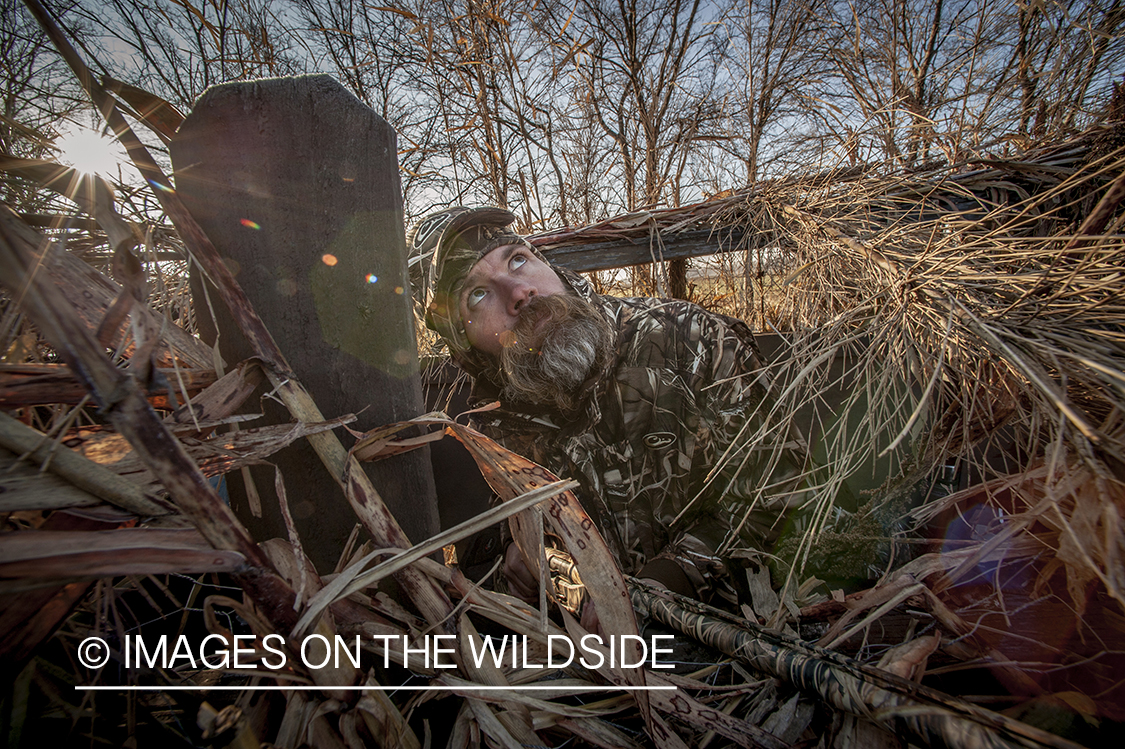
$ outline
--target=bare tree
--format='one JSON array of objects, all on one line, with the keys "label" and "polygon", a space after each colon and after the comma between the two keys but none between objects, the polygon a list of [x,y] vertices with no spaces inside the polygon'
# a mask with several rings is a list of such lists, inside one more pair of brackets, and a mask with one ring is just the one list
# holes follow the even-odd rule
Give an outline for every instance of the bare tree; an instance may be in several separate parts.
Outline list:
[{"label": "bare tree", "polygon": [[841,107],[852,115],[847,127],[864,134],[877,144],[878,156],[900,166],[912,166],[928,157],[943,109],[961,93],[957,84],[975,52],[970,42],[974,13],[988,13],[989,2],[948,4],[941,0],[879,0],[837,7],[827,42],[839,85],[850,101]]},{"label": "bare tree", "polygon": [[821,0],[751,0],[733,11],[728,27],[729,38],[728,67],[730,79],[730,96],[727,102],[727,127],[729,135],[725,145],[738,159],[744,170],[743,178],[748,185],[763,176],[766,161],[779,156],[787,139],[786,132],[797,134],[795,126],[808,108],[807,90],[818,88],[823,80],[826,58],[815,40],[823,37],[824,30],[821,25],[828,3]]},{"label": "bare tree", "polygon": [[[815,169],[827,163],[918,165],[939,156],[954,160],[1014,139],[1020,141],[1083,127],[1122,70],[1125,36],[1120,33],[1125,0],[959,0],[577,0],[543,0],[530,7],[515,0],[405,0],[395,4],[361,5],[341,0],[90,0],[76,5],[53,5],[70,26],[83,25],[82,39],[98,72],[146,88],[186,109],[207,86],[224,80],[315,71],[330,72],[397,129],[408,214],[437,203],[488,202],[516,209],[524,228],[590,221],[656,204],[678,204],[766,177]],[[13,149],[14,108],[36,98],[19,92],[29,69],[49,71],[35,37],[6,25],[4,146]],[[61,112],[82,102],[58,89],[43,112]],[[684,265],[670,265],[672,292],[683,294]],[[5,0],[5,25],[21,17],[12,0]]]},{"label": "bare tree", "polygon": [[1065,0],[1010,3],[988,0],[952,3],[941,0],[870,0],[866,2],[832,4],[831,24],[819,41],[831,56],[834,74],[818,95],[826,134],[837,137],[837,148],[866,162],[883,159],[894,165],[913,167],[939,155],[955,161],[975,151],[1017,139],[1022,146],[1045,136],[1072,132],[1083,125],[1108,96],[1125,58],[1125,40],[1120,32],[1125,16],[1122,0]]},{"label": "bare tree", "polygon": [[1125,70],[1125,36],[1121,33],[1125,20],[1125,4],[1119,0],[1069,0],[1055,2],[1017,2],[1012,10],[1018,35],[1012,53],[1019,89],[1019,133],[1026,137],[1041,138],[1047,133],[1072,132],[1094,108],[1106,102],[1093,100],[1100,96],[1105,100],[1111,95],[1113,80]]},{"label": "bare tree", "polygon": [[[20,0],[0,0],[0,77],[0,154],[27,158],[42,158],[50,155],[50,145],[62,123],[89,105],[73,83],[73,77],[65,69],[34,21],[26,12]],[[0,194],[7,205],[24,206],[35,190],[28,192],[27,185],[18,179],[6,179],[0,186]]]},{"label": "bare tree", "polygon": [[107,74],[153,91],[182,107],[188,108],[208,86],[228,80],[295,74],[304,71],[300,57],[293,52],[284,20],[275,13],[273,0],[243,0],[233,3],[222,0],[103,0],[96,4],[79,4],[73,13],[90,27],[89,44],[90,64]]},{"label": "bare tree", "polygon": [[715,30],[719,17],[711,18],[701,11],[701,0],[674,0],[670,2],[646,2],[642,0],[581,0],[583,15],[572,24],[576,44],[588,43],[589,61],[583,70],[594,114],[605,133],[613,139],[621,156],[625,179],[626,208],[632,210],[672,197],[676,191],[671,179],[683,151],[690,149],[693,142],[704,134],[708,115],[715,116],[710,97],[718,71]]},{"label": "bare tree", "polygon": [[542,26],[543,14],[550,14],[554,6],[551,2],[526,11],[524,4],[507,0],[436,0],[419,2],[410,12],[419,22],[417,37],[423,48],[426,60],[415,82],[416,101],[433,112],[434,120],[426,132],[437,140],[430,145],[429,168],[446,173],[447,191],[459,200],[465,197],[514,209],[527,230],[569,213],[565,174],[556,139],[564,124],[561,83],[553,63],[558,58],[557,45]]},{"label": "bare tree", "polygon": [[589,90],[579,83],[572,92],[573,97],[565,114],[567,126],[558,140],[558,159],[562,162],[565,175],[564,191],[569,195],[569,200],[560,207],[560,218],[563,223],[588,224],[607,217],[625,205],[625,192],[620,181],[606,179],[607,167],[615,161],[617,148],[614,143],[606,141],[604,132],[598,124]]},{"label": "bare tree", "polygon": [[[584,50],[580,72],[587,112],[592,115],[603,133],[611,139],[619,161],[616,171],[624,189],[626,210],[636,210],[666,201],[678,204],[685,196],[680,181],[693,147],[718,133],[721,109],[713,96],[722,58],[721,39],[715,32],[727,14],[723,6],[698,0],[580,0],[577,13],[557,32],[570,47]],[[669,269],[669,292],[676,297],[686,295],[686,264],[676,260]]]},{"label": "bare tree", "polygon": [[304,43],[311,69],[328,70],[363,101],[396,127],[402,122],[413,122],[416,118],[410,116],[411,79],[418,74],[425,59],[418,35],[410,32],[418,25],[414,13],[388,8],[372,8],[343,0],[290,0],[297,16],[307,25],[297,33]]}]

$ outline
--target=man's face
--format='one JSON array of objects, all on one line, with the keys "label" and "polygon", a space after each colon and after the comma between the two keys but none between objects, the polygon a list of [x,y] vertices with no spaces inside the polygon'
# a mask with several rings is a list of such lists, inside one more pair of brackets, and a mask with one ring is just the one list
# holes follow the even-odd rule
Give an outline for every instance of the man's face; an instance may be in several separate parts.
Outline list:
[{"label": "man's face", "polygon": [[609,359],[613,332],[597,306],[572,293],[551,267],[523,246],[507,245],[493,250],[478,261],[466,279],[460,301],[460,309],[469,341],[474,348],[493,356],[503,379],[502,398],[511,401],[552,406],[565,415],[581,407],[583,384]]},{"label": "man's face", "polygon": [[466,278],[460,298],[460,310],[469,342],[474,348],[497,357],[505,347],[513,344],[515,339],[512,332],[519,320],[520,313],[534,296],[546,296],[567,293],[566,287],[550,266],[522,245],[505,245],[490,251],[476,263]]}]

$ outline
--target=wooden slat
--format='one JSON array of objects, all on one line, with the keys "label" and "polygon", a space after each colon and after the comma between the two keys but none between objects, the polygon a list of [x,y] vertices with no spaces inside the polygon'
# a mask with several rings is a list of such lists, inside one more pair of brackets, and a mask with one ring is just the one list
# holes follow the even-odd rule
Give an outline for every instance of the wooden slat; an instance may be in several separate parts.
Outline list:
[{"label": "wooden slat", "polygon": [[[64,364],[0,365],[0,407],[11,408],[53,404],[77,405],[87,393],[82,384],[75,379],[69,368]],[[214,371],[209,369],[188,369],[182,368],[178,371],[163,368],[159,372],[174,391],[177,405],[183,402],[185,394],[180,385],[181,380],[188,396],[193,396],[217,380]],[[168,390],[149,389],[146,394],[148,400],[155,407],[169,407]]]},{"label": "wooden slat", "polygon": [[590,243],[569,243],[546,246],[540,248],[546,258],[554,264],[576,272],[584,272],[620,268],[651,263],[655,260],[669,260],[704,256],[739,248],[742,233],[728,229],[711,231],[704,229],[662,235],[660,245],[646,239],[636,240],[625,237],[615,240]]},{"label": "wooden slat", "polygon": [[[78,582],[54,587],[46,587],[22,592],[18,595],[0,596],[0,674],[11,675],[18,673],[39,644],[49,637],[85,595],[91,583]],[[62,531],[79,532],[100,530],[119,527],[122,523],[72,515],[66,512],[55,512],[50,515],[41,528],[45,531]]]}]

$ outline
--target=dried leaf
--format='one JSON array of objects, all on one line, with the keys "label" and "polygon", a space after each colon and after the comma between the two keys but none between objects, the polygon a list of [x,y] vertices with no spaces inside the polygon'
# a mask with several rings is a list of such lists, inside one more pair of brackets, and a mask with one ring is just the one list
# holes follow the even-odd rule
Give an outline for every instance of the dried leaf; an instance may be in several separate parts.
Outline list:
[{"label": "dried leaf", "polygon": [[24,531],[8,534],[0,548],[0,577],[33,579],[37,581],[87,579],[135,574],[226,572],[240,571],[247,562],[241,553],[213,549],[196,530],[177,530],[130,528],[107,531]]},{"label": "dried leaf", "polygon": [[[561,538],[585,581],[588,593],[596,606],[603,631],[621,635],[626,634],[637,635],[638,629],[624,580],[608,547],[597,531],[594,523],[571,491],[553,497],[544,513],[551,529]],[[451,422],[449,428],[475,459],[486,481],[503,501],[508,501],[559,479],[531,461],[508,450],[471,428]],[[520,547],[532,571],[538,572],[545,560],[535,558],[531,549]],[[639,685],[644,683],[643,675],[635,669],[627,669],[629,683]],[[628,659],[633,662],[638,661],[639,649]]]},{"label": "dried leaf", "polygon": [[[241,467],[260,463],[273,454],[297,440],[313,434],[329,431],[355,419],[354,415],[345,415],[334,420],[312,424],[281,424],[212,435],[204,439],[183,437],[181,442],[185,450],[207,477],[224,474]],[[141,485],[155,489],[161,485],[159,479],[147,471],[128,443],[121,435],[103,430],[81,429],[76,434],[68,438],[66,442],[87,458]]]},{"label": "dried leaf", "polygon": [[138,119],[142,121],[166,143],[170,141],[184,119],[184,115],[173,105],[164,99],[150,92],[104,75],[101,84],[129,105]]},{"label": "dried leaf", "polygon": [[940,646],[941,638],[939,634],[936,633],[915,638],[908,642],[895,646],[882,655],[877,666],[904,679],[919,682],[924,674],[929,656]]},{"label": "dried leaf", "polygon": [[416,14],[408,10],[389,6],[366,6],[373,10],[391,12],[401,15],[410,20],[415,20],[418,18]]}]

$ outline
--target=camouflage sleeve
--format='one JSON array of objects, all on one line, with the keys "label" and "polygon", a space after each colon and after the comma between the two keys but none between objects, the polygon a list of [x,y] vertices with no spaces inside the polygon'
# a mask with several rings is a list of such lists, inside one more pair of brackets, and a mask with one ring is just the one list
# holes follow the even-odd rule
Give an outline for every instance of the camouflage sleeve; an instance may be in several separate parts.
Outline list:
[{"label": "camouflage sleeve", "polygon": [[789,511],[805,500],[803,439],[782,424],[771,411],[769,375],[760,357],[749,329],[740,321],[720,319],[717,324],[719,340],[706,382],[700,389],[702,421],[709,425],[706,438],[700,440],[698,457],[706,469],[706,475],[696,493],[724,522],[722,539],[715,548],[717,555],[727,558],[734,552],[753,554],[770,550]]},{"label": "camouflage sleeve", "polygon": [[670,557],[683,567],[703,598],[712,590],[729,598],[733,593],[728,578],[730,557],[768,550],[788,507],[801,498],[795,487],[801,473],[789,435],[774,434],[769,423],[768,392],[770,383],[750,330],[740,321],[700,310],[686,347],[696,362],[690,378],[698,416],[690,484],[681,513],[685,521],[662,556]]},{"label": "camouflage sleeve", "polygon": [[706,598],[713,591],[729,598],[733,595],[724,558],[732,533],[739,520],[737,502],[728,497],[730,465],[740,458],[737,453],[728,451],[753,424],[764,389],[759,381],[762,374],[761,362],[751,333],[742,322],[698,309],[695,316],[681,332],[687,370],[685,380],[691,393],[684,409],[694,411],[695,426],[690,479],[679,502],[682,520],[668,547],[657,556],[672,559],[683,568],[700,598]]}]

